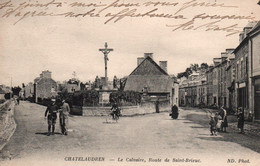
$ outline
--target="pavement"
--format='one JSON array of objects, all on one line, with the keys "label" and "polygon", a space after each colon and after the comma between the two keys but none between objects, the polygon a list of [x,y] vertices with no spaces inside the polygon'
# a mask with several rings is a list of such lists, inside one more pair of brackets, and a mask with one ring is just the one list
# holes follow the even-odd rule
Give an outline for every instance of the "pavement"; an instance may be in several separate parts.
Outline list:
[{"label": "pavement", "polygon": [[121,117],[117,123],[105,116],[99,117],[69,116],[69,136],[61,135],[60,130],[57,123],[55,135],[47,136],[47,124],[44,118],[44,114],[46,107],[31,103],[21,101],[20,105],[15,106],[15,118],[17,125],[16,131],[4,148],[0,152],[0,166],[25,165],[49,165],[109,165],[113,166],[130,165],[144,165],[148,166],[157,165],[213,165],[259,165],[260,161],[260,144],[259,137],[252,135],[240,134],[229,126],[227,133],[218,133],[218,136],[210,136],[208,114],[203,110],[193,108],[181,109],[178,120],[171,119],[168,113],[151,114],[147,115],[132,117]]}]

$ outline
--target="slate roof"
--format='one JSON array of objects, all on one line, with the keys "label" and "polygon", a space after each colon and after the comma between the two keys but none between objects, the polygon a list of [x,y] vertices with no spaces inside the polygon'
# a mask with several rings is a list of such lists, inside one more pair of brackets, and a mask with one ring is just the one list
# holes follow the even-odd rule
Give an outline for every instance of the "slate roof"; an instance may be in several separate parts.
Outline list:
[{"label": "slate roof", "polygon": [[167,72],[162,69],[150,56],[147,56],[134,70],[130,75],[165,75],[169,76]]},{"label": "slate roof", "polygon": [[130,75],[127,80],[124,90],[131,90],[135,91],[142,92],[142,91],[144,87],[148,87],[148,92],[151,93],[166,93],[170,92],[171,88],[173,82],[171,78],[167,76],[163,76],[157,75],[154,76]]},{"label": "slate roof", "polygon": [[162,69],[152,58],[148,56],[138,65],[128,77],[125,85],[124,90],[131,90],[135,91],[142,92],[142,91],[144,87],[148,87],[148,93],[170,93],[172,87],[173,79],[169,76],[167,72]]},{"label": "slate roof", "polygon": [[51,78],[42,78],[37,81],[38,84],[44,82],[49,81],[56,84],[56,82]]}]

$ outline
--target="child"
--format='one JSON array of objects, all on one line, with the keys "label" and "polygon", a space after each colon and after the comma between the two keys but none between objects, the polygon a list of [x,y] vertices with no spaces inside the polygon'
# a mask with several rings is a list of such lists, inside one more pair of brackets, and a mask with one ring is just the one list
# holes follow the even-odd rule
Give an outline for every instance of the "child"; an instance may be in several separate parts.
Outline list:
[{"label": "child", "polygon": [[217,132],[219,132],[221,127],[222,122],[221,117],[218,112],[216,114],[215,112],[215,117],[214,118],[216,122],[216,128]]},{"label": "child", "polygon": [[211,115],[210,119],[211,117],[209,124],[210,125],[210,129],[211,135],[217,135],[216,132],[216,122],[213,115]]}]

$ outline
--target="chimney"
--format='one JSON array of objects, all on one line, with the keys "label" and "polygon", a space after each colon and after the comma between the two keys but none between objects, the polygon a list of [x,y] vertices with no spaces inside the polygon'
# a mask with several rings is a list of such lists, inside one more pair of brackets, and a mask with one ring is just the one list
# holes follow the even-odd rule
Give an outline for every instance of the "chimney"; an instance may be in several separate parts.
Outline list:
[{"label": "chimney", "polygon": [[229,49],[226,49],[227,54],[228,53],[232,53],[235,49],[231,48],[227,48]]},{"label": "chimney", "polygon": [[244,31],[245,36],[249,33],[252,28],[253,27],[246,27],[243,29]]},{"label": "chimney", "polygon": [[228,56],[227,52],[222,52],[221,54],[221,58],[222,62],[226,60]]},{"label": "chimney", "polygon": [[138,57],[137,60],[137,66],[139,66],[145,58],[143,57]]},{"label": "chimney", "polygon": [[244,37],[244,33],[243,32],[239,34],[239,43],[241,43],[243,41]]},{"label": "chimney", "polygon": [[213,58],[213,60],[214,66],[215,66],[221,63],[221,58]]},{"label": "chimney", "polygon": [[47,70],[46,71],[42,71],[41,75],[40,73],[41,79],[42,77],[47,78],[51,78],[51,72]]},{"label": "chimney", "polygon": [[166,73],[167,71],[167,61],[159,61],[159,65]]},{"label": "chimney", "polygon": [[144,58],[147,58],[149,55],[153,60],[153,53],[144,53]]}]

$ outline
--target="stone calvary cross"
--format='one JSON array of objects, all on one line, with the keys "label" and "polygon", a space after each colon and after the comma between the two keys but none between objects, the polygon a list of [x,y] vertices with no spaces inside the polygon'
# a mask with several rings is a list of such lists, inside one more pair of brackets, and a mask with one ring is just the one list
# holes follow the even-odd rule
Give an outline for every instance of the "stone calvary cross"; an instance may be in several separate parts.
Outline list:
[{"label": "stone calvary cross", "polygon": [[108,54],[112,51],[114,50],[109,48],[108,47],[107,42],[105,42],[105,48],[103,49],[99,49],[99,51],[101,51],[104,55],[105,69],[105,86],[107,86],[107,79],[108,81],[107,76],[107,68]]}]

